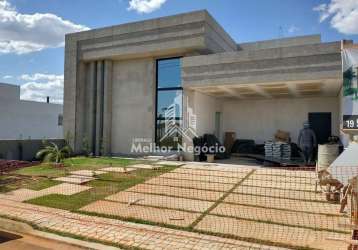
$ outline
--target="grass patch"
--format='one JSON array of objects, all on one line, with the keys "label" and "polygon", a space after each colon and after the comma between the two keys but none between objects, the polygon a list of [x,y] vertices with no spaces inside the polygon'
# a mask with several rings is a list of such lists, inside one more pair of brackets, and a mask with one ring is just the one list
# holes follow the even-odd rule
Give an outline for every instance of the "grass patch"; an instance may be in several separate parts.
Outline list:
[{"label": "grass patch", "polygon": [[98,180],[94,180],[86,184],[87,186],[91,186],[92,189],[76,194],[69,196],[54,194],[37,198],[27,201],[27,203],[56,208],[72,211],[76,211],[82,207],[95,201],[103,199],[108,196],[127,189],[131,187],[144,182],[149,179],[173,170],[177,167],[163,167],[157,170],[141,169],[127,173],[107,173],[103,175],[100,175]]},{"label": "grass patch", "polygon": [[6,176],[0,176],[0,193],[4,193],[12,191],[21,188],[25,188],[33,190],[39,190],[44,189],[58,184],[61,183],[47,178],[39,177],[32,178],[24,176],[8,175]]},{"label": "grass patch", "polygon": [[106,167],[111,166],[126,166],[138,163],[138,161],[129,159],[114,158],[106,157],[95,158],[85,157],[75,157],[73,158],[66,159],[64,163],[65,167],[61,168],[57,168],[50,164],[43,163],[39,165],[25,168],[17,170],[14,173],[21,175],[34,176],[44,176],[52,178],[66,176],[69,172],[79,170],[95,170]]}]

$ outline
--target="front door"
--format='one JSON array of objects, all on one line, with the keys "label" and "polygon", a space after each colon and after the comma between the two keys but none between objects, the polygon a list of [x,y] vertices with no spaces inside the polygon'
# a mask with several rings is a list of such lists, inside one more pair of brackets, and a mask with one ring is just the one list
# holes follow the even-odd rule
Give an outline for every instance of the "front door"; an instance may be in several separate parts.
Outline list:
[{"label": "front door", "polygon": [[311,129],[315,132],[317,139],[317,143],[320,144],[324,144],[328,142],[328,138],[331,136],[332,130],[332,116],[330,112],[316,112],[314,113],[309,113],[308,117]]}]

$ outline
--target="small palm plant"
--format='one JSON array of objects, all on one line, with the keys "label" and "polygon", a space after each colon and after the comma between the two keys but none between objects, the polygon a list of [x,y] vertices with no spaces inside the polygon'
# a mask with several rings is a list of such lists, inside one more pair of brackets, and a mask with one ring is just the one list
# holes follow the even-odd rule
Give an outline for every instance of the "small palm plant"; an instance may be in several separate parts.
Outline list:
[{"label": "small palm plant", "polygon": [[50,163],[54,163],[56,165],[62,165],[65,158],[68,158],[71,154],[71,147],[67,145],[61,148],[57,147],[59,146],[52,142],[48,143],[45,143],[46,146],[44,148],[37,152],[36,157],[36,158],[40,159],[44,162]]}]

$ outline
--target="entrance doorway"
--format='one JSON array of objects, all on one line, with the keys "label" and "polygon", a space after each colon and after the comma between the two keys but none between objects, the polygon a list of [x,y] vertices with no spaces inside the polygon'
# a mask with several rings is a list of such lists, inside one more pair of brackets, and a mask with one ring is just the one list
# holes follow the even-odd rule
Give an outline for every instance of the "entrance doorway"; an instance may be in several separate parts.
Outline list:
[{"label": "entrance doorway", "polygon": [[308,114],[308,118],[310,125],[311,129],[315,132],[317,139],[317,143],[320,144],[324,144],[328,142],[328,138],[331,136],[332,130],[332,114],[329,112],[313,112],[315,113],[310,113]]}]

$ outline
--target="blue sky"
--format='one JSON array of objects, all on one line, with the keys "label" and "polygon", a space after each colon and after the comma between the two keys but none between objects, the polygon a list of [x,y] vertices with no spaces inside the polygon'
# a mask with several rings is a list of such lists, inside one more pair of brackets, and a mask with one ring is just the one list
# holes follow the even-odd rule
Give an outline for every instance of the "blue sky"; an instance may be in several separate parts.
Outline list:
[{"label": "blue sky", "polygon": [[[23,85],[22,97],[26,99],[43,100],[43,95],[52,93],[54,99],[60,101],[62,94],[64,60],[63,33],[118,24],[164,16],[201,9],[207,9],[224,28],[238,43],[252,41],[272,39],[283,37],[314,34],[321,33],[323,41],[335,41],[343,39],[351,39],[358,43],[358,0],[209,0],[83,0],[0,0],[0,82],[5,82]],[[34,25],[29,29],[25,27],[34,20]],[[12,20],[9,16],[18,18]]]}]

